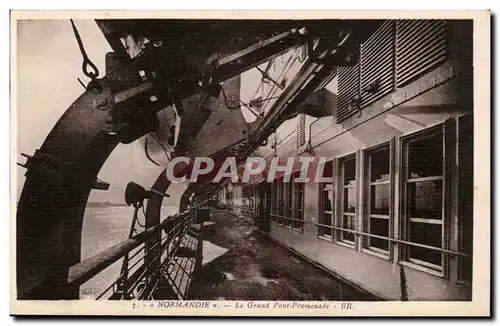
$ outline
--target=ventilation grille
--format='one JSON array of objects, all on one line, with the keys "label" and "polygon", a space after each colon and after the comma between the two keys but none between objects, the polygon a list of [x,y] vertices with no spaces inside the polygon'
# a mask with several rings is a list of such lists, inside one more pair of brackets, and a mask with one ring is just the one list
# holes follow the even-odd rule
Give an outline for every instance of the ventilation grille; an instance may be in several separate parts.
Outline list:
[{"label": "ventilation grille", "polygon": [[393,21],[387,21],[361,46],[361,107],[364,107],[392,91],[394,87],[394,35],[395,25]]},{"label": "ventilation grille", "polygon": [[306,140],[306,119],[305,114],[301,113],[298,116],[298,125],[297,130],[298,128],[297,135],[297,147],[299,147],[299,148],[305,144]]},{"label": "ventilation grille", "polygon": [[354,66],[350,67],[338,67],[338,87],[337,110],[337,114],[336,119],[337,123],[342,121],[346,119],[351,115],[357,111],[356,107],[352,105],[352,101],[359,97],[360,84],[359,63]]},{"label": "ventilation grille", "polygon": [[443,62],[446,58],[446,50],[445,21],[441,20],[397,20],[397,77],[397,87],[403,86],[430,69]]}]

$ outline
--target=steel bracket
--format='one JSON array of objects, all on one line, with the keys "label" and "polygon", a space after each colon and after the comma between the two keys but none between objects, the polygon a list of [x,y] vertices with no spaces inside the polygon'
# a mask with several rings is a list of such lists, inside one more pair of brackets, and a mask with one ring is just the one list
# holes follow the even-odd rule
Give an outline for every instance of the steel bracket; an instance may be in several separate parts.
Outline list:
[{"label": "steel bracket", "polygon": [[31,171],[36,171],[37,173],[52,174],[58,174],[61,169],[63,165],[58,158],[50,154],[44,153],[37,149],[33,155],[29,155],[27,154],[21,153],[21,155],[27,158],[25,164],[19,164],[26,168],[28,173]]}]

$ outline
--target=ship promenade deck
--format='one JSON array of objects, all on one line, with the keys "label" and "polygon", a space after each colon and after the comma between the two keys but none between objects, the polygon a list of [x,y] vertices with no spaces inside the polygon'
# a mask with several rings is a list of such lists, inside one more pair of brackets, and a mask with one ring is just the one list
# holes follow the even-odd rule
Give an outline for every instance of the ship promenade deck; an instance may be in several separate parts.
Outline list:
[{"label": "ship promenade deck", "polygon": [[359,301],[378,300],[369,294],[359,290],[319,268],[275,242],[255,227],[252,218],[242,215],[238,215],[226,210],[212,208],[210,221],[206,222],[199,229],[197,233],[196,257],[192,275],[186,287],[187,291],[185,298],[193,300],[288,300],[293,301],[306,300],[315,301],[328,300]]}]

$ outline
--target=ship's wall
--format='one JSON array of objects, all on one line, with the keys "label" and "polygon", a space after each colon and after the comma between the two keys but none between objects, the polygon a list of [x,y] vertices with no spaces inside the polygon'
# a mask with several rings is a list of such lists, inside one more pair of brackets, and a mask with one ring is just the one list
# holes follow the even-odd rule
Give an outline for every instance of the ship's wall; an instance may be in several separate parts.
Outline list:
[{"label": "ship's wall", "polygon": [[[352,117],[341,124],[336,124],[333,117],[320,118],[312,127],[312,144],[315,156],[325,157],[329,160],[343,157],[395,139],[395,147],[400,148],[400,137],[443,123],[449,118],[456,123],[456,118],[473,109],[457,105],[456,80],[450,80],[442,85],[423,94],[399,106],[386,110],[387,97],[362,110],[361,117]],[[312,224],[305,224],[303,232],[297,232],[272,222],[270,235],[277,240],[313,260],[323,265],[340,276],[383,298],[397,300],[401,299],[401,278],[399,265],[382,258],[318,237],[318,227]],[[471,288],[452,280],[448,281],[444,279],[410,267],[403,267],[406,276],[408,300],[470,300]],[[318,223],[319,209],[319,184],[310,182],[305,188],[305,221]],[[456,188],[452,187],[450,199],[451,221],[450,230],[457,229],[458,213]],[[300,153],[302,149],[291,149],[289,145],[277,149],[277,156],[309,155]],[[394,197],[395,219],[399,213],[397,209],[401,203],[397,192]],[[400,167],[396,167],[396,185],[398,181]],[[437,69],[423,79],[441,71]],[[455,174],[450,182],[454,184],[457,180]],[[396,156],[401,155],[401,151],[396,149]],[[450,244],[456,250],[456,242]],[[451,238],[455,238],[457,234],[451,234]],[[417,80],[410,88],[419,83]]]},{"label": "ship's wall", "polygon": [[[400,229],[404,216],[401,210],[404,205],[402,172],[403,138],[438,126],[451,135],[451,141],[446,141],[445,149],[450,168],[446,176],[448,189],[446,193],[445,236],[448,250],[459,251],[460,214],[459,201],[459,174],[457,158],[458,136],[458,118],[473,112],[473,106],[471,100],[472,88],[462,88],[467,75],[457,75],[457,58],[453,57],[444,63],[405,86],[381,98],[340,123],[332,116],[316,119],[308,116],[306,131],[312,135],[310,143],[314,156],[323,157],[333,161],[334,189],[338,195],[342,187],[339,180],[339,159],[352,154],[356,155],[357,190],[356,230],[363,230],[363,221],[367,218],[364,205],[366,198],[365,190],[367,185],[361,176],[365,162],[364,155],[366,150],[385,143],[392,143],[394,157],[392,161],[393,187],[392,200],[391,233],[394,238],[401,238]],[[364,249],[362,237],[357,237],[353,247],[338,241],[338,235],[331,238],[319,236],[318,227],[320,212],[320,185],[316,183],[307,183],[304,192],[304,223],[302,231],[271,221],[269,236],[323,266],[344,279],[382,298],[390,300],[401,300],[404,296],[409,300],[471,300],[471,286],[460,280],[458,259],[453,254],[445,261],[442,276],[419,266],[408,264],[401,256],[402,245],[392,244],[388,258]],[[271,136],[267,146],[259,148],[259,154],[264,157],[274,156],[285,157],[311,155],[310,151],[306,152],[307,145],[297,147],[296,119],[292,119],[279,127],[276,133],[277,141]],[[342,215],[340,197],[335,197],[334,225],[338,226]],[[338,80],[334,79],[331,84],[336,85]]]}]

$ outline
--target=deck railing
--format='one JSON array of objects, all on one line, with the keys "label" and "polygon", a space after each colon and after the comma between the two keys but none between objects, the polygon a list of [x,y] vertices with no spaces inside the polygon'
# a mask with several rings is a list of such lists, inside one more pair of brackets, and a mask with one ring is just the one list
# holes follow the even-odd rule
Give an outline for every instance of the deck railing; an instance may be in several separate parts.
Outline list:
[{"label": "deck railing", "polygon": [[[145,300],[150,299],[185,299],[188,287],[188,281],[193,273],[197,258],[196,251],[199,238],[195,226],[198,209],[206,203],[204,202],[181,213],[168,217],[161,223],[115,245],[71,267],[68,274],[68,284],[80,286],[104,272],[111,266],[125,259],[126,263],[116,279],[101,292],[95,295],[95,299],[108,299],[112,300],[135,299]],[[158,241],[147,241],[153,239],[161,239]]]},{"label": "deck railing", "polygon": [[[278,225],[283,226],[287,226],[283,222],[279,222],[285,220],[290,221],[290,225],[295,222],[301,225],[306,224],[312,225],[317,227],[326,228],[338,231],[347,232],[355,235],[356,236],[367,236],[387,241],[394,243],[437,251],[447,255],[461,257],[467,259],[472,259],[471,255],[465,253],[444,248],[437,247],[390,237],[377,235],[352,229],[343,228],[338,226],[323,224],[309,220],[292,218],[287,216],[271,213],[269,215],[272,221]],[[240,210],[246,213],[256,214],[256,210],[254,208],[242,205],[232,205],[231,208]]]},{"label": "deck railing", "polygon": [[[351,233],[357,236],[367,236],[395,243],[427,249],[438,251],[448,255],[457,256],[468,258],[472,258],[472,256],[468,254],[443,248],[436,247],[414,242],[407,241],[390,237],[382,236],[360,231],[357,230],[344,228],[336,226],[323,224],[307,220],[297,219],[275,214],[270,214],[271,217],[273,217],[273,221],[276,223],[275,218],[290,220],[312,225],[319,227],[327,228],[339,231]],[[277,223],[279,225],[283,224]]]}]

